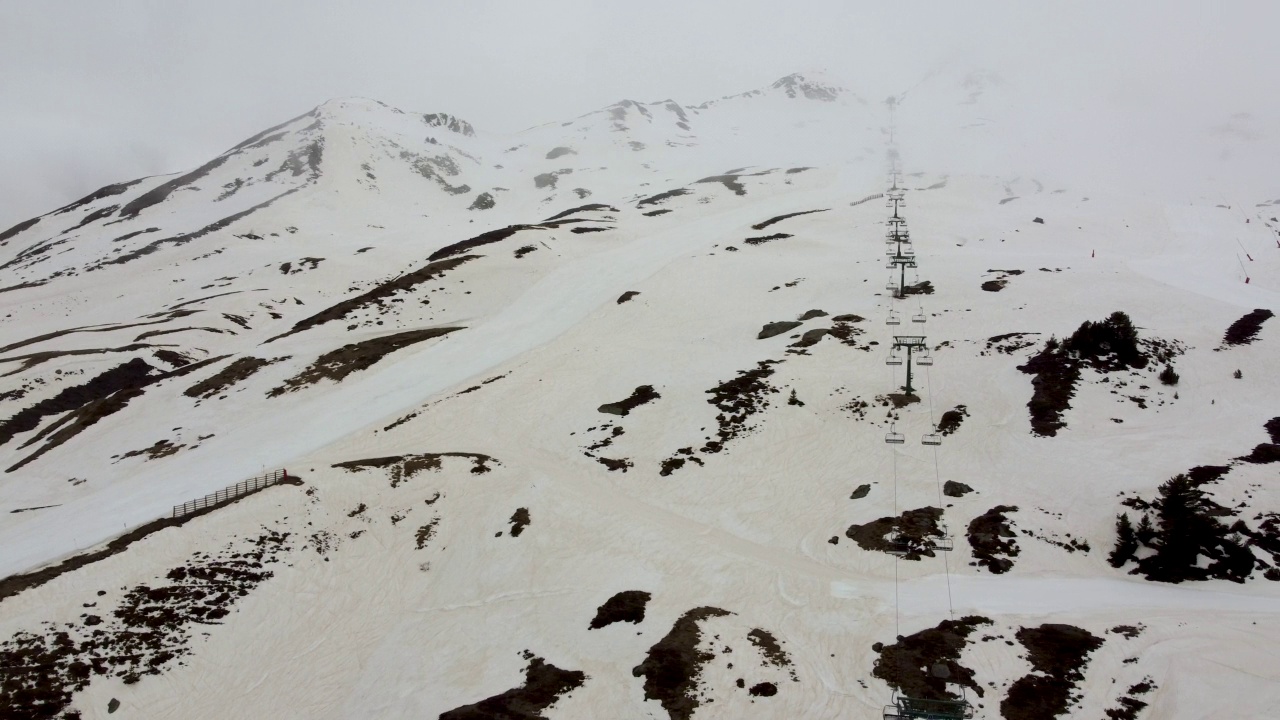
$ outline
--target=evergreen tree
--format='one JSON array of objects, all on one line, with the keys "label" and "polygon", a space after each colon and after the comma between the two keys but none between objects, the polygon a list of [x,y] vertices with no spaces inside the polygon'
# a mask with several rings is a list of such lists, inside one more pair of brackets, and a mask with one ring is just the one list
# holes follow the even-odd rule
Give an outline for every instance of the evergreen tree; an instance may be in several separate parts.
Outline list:
[{"label": "evergreen tree", "polygon": [[[1218,517],[1231,515],[1230,511],[1214,502],[1188,475],[1177,475],[1159,487],[1160,498],[1153,503],[1157,511],[1159,528],[1153,541],[1147,544],[1156,550],[1155,554],[1138,561],[1139,568],[1149,579],[1166,582],[1180,582],[1184,580],[1205,580],[1213,577],[1242,582],[1250,576],[1255,563],[1252,553],[1245,545],[1230,537],[1232,531]],[[1202,554],[1210,561],[1207,567],[1200,567],[1199,559]],[[1142,539],[1143,529],[1140,525],[1137,536]]]},{"label": "evergreen tree", "polygon": [[1109,562],[1113,567],[1120,568],[1127,562],[1134,559],[1139,545],[1138,538],[1127,514],[1123,513],[1117,516],[1116,527],[1117,538],[1115,547],[1109,556]]},{"label": "evergreen tree", "polygon": [[1136,532],[1137,539],[1143,546],[1152,547],[1157,533],[1148,514],[1144,514],[1141,519]]}]

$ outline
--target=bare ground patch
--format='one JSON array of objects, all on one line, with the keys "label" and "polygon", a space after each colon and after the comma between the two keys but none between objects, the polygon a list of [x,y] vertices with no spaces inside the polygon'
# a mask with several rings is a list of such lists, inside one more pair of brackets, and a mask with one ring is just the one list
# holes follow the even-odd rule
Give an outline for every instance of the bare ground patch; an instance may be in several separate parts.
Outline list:
[{"label": "bare ground patch", "polygon": [[407,331],[347,345],[321,356],[310,366],[281,385],[268,392],[268,397],[276,397],[287,392],[293,392],[326,379],[339,382],[352,373],[364,370],[375,364],[388,354],[420,342],[439,337],[464,328],[460,327],[443,327]]}]

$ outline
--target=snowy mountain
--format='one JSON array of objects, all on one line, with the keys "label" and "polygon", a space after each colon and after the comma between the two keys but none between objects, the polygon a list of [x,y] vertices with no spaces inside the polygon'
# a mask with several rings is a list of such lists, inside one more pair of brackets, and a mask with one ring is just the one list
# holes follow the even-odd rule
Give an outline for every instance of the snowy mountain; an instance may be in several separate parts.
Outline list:
[{"label": "snowy mountain", "polygon": [[[1104,151],[1023,123],[1019,89],[988,72],[943,74],[885,103],[811,72],[701,104],[626,100],[573,119],[499,137],[447,113],[412,114],[369,99],[336,100],[256,135],[192,171],[116,184],[0,233],[0,313],[0,705],[6,717],[252,717],[633,718],[874,716],[894,697],[968,701],[979,718],[1269,718],[1280,696],[1271,653],[1280,601],[1280,404],[1273,313],[1280,305],[1280,254],[1273,188],[1226,198],[1208,181],[1192,199],[1110,183],[1071,185]],[[895,167],[912,251],[905,298],[886,264]],[[291,479],[177,518],[173,508],[279,468]],[[909,385],[896,343],[917,342]]]}]

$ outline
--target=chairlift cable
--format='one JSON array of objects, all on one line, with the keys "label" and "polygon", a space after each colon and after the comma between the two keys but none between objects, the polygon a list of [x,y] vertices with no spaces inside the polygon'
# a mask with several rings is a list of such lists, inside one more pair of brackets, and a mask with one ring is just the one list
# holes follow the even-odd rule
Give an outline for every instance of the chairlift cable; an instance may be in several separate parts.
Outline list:
[{"label": "chairlift cable", "polygon": [[[944,563],[944,575],[946,580],[950,618],[955,619],[954,605],[952,593],[949,569],[949,560],[946,553],[943,553]],[[944,507],[937,446],[933,450],[935,469],[935,478],[938,495],[939,509],[943,511]],[[926,381],[930,402],[930,421],[933,422],[932,386],[930,369],[926,366]]]}]

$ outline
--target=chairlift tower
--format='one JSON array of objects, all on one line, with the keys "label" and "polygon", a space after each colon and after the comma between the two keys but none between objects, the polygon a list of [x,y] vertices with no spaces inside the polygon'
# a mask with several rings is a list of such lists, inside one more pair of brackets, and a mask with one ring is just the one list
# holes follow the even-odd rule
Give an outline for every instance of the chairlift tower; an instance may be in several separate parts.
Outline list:
[{"label": "chairlift tower", "polygon": [[916,364],[923,365],[929,365],[933,364],[924,336],[895,335],[889,360],[885,363],[892,365],[902,364],[902,358],[896,353],[900,349],[905,349],[906,381],[904,391],[909,394],[913,392],[912,381],[912,363],[913,353],[920,353]]},{"label": "chairlift tower", "polygon": [[898,299],[906,298],[905,269],[909,267],[913,269],[917,268],[916,262],[912,256],[902,254],[899,252],[890,257],[888,265],[890,269],[897,267],[900,271],[900,280],[894,292],[894,297]]}]

